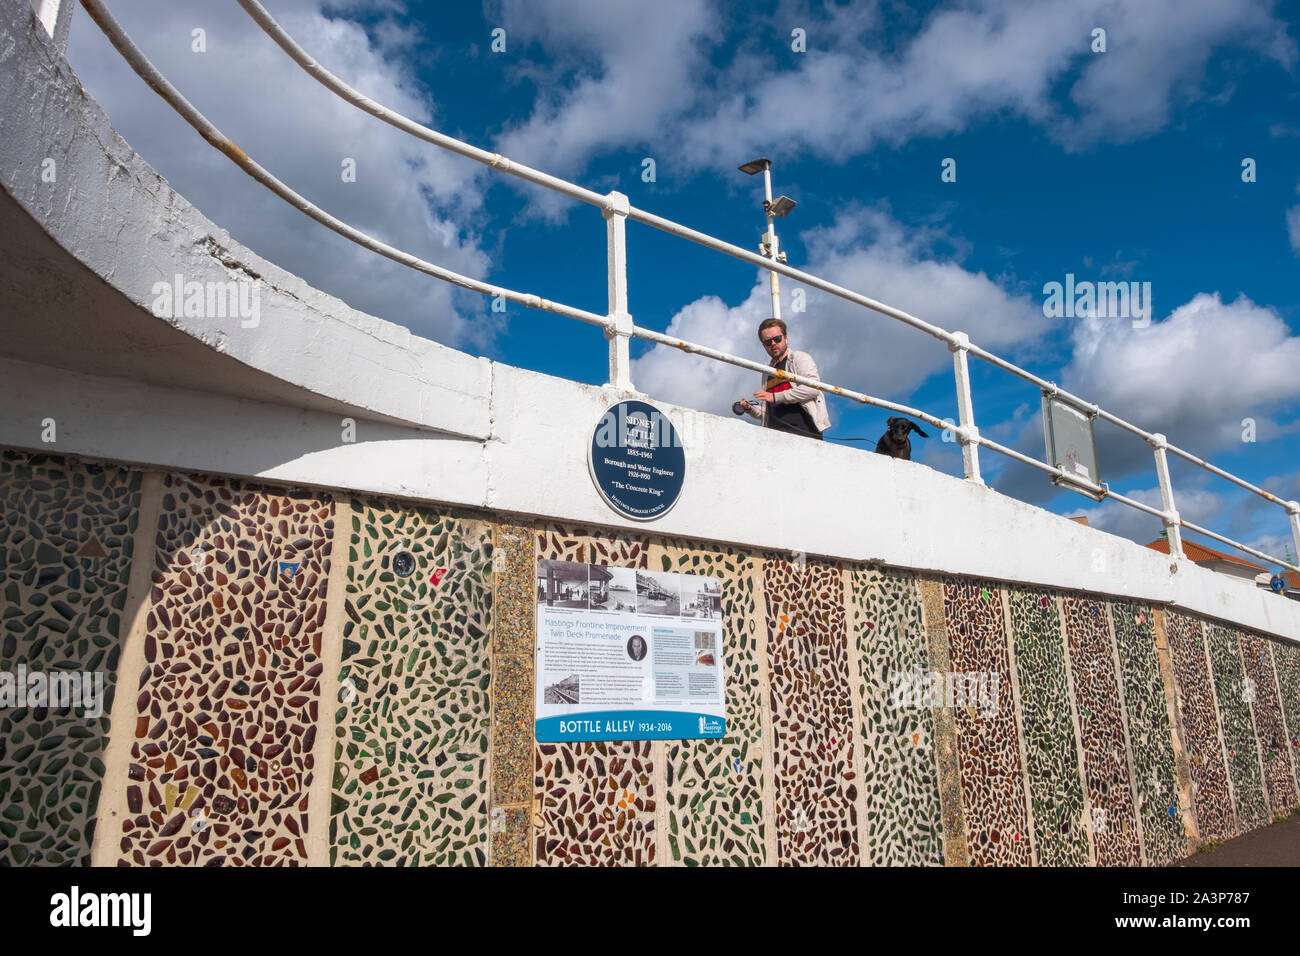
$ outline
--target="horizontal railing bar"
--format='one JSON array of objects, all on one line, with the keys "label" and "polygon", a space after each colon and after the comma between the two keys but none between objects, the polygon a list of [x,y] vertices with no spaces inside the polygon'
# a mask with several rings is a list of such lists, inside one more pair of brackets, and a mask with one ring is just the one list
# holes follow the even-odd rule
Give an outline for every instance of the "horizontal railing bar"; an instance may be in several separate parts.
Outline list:
[{"label": "horizontal railing bar", "polygon": [[1177,456],[1222,477],[1263,498],[1284,508],[1288,508],[1288,502],[1279,497],[1237,477],[1186,451],[1169,443],[1167,450]]},{"label": "horizontal railing bar", "polygon": [[[603,209],[608,206],[608,197],[432,129],[369,98],[326,69],[285,31],[258,0],[237,0],[249,15],[306,73],[347,102],[413,136],[501,171]],[[954,334],[908,313],[833,283],[633,206],[628,208],[628,218],[789,278],[910,325],[952,346]],[[1057,397],[1150,442],[1154,435],[971,342],[967,351]],[[1169,450],[1275,503],[1287,506],[1282,500],[1171,445]]]},{"label": "horizontal railing bar", "polygon": [[408,267],[467,289],[511,301],[524,306],[554,313],[608,329],[612,323],[611,318],[472,278],[428,262],[367,235],[318,207],[297,193],[252,159],[209,121],[160,73],[131,41],[99,0],[80,0],[87,12],[140,77],[153,89],[208,142],[223,153],[249,175],[303,213],[361,246]]},{"label": "horizontal railing bar", "polygon": [[[433,130],[373,101],[324,68],[283,29],[257,0],[237,0],[266,33],[313,78],[348,102],[384,121],[419,138],[500,171],[534,183],[604,209],[609,205],[607,197]],[[952,342],[951,333],[907,313],[832,283],[636,207],[629,207],[628,218],[726,254],[761,268],[776,272],[908,324],[946,342]]]},{"label": "horizontal railing bar", "polygon": [[488,166],[494,169],[543,186],[578,200],[603,208],[607,204],[605,196],[511,160],[499,154],[485,150],[429,128],[372,100],[324,68],[282,28],[257,0],[237,0],[259,26],[301,67],[313,78],[346,101],[381,120],[418,138]]},{"label": "horizontal railing bar", "polygon": [[[130,41],[100,0],[80,0],[91,17],[136,72],[206,140],[252,177],[308,216],[363,247],[416,270],[464,288],[601,327],[609,334],[616,332],[613,318],[471,278],[428,262],[367,235],[312,204],[248,156],[184,98]],[[792,279],[917,328],[955,348],[960,348],[1036,386],[1057,398],[1153,443],[1156,436],[961,337],[912,315],[851,290],[636,207],[629,207],[626,217]],[[242,7],[281,48],[312,77],[351,104],[409,134],[503,172],[609,211],[610,198],[438,132],[370,99],[322,67],[270,15],[257,0],[238,0]],[[770,372],[785,379],[861,403],[904,413],[1043,471],[1068,483],[1163,519],[1166,513],[1018,452],[980,435],[969,439],[960,427],[914,408],[797,375],[635,325],[631,335],[754,371]],[[1288,510],[1288,502],[1167,442],[1166,450]],[[1185,521],[1178,524],[1276,564],[1300,571],[1296,566]]]},{"label": "horizontal railing bar", "polygon": [[1276,558],[1185,520],[1179,522],[1182,526],[1199,533],[1263,559],[1294,571],[1300,571],[1300,566]]}]

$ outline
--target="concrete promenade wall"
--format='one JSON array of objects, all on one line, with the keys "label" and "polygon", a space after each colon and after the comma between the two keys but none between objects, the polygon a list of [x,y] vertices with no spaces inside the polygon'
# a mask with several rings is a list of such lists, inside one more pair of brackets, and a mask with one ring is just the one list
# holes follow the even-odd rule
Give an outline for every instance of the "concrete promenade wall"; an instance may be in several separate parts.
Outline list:
[{"label": "concrete promenade wall", "polygon": [[[39,706],[0,709],[0,863],[124,865],[704,865],[1160,865],[1182,858],[1199,844],[1257,828],[1299,804],[1300,650],[1294,642],[1142,601],[1000,581],[705,543],[669,535],[302,489],[5,451],[0,459],[0,669],[103,671],[114,694],[102,717]],[[536,562],[543,557],[720,576],[723,582],[729,736],[722,740],[537,745],[532,736]],[[916,671],[997,673],[997,706],[894,706],[897,676]],[[416,556],[416,574],[399,579],[389,561],[399,547]]]},{"label": "concrete promenade wall", "polygon": [[[107,865],[705,863],[784,864],[1168,863],[1197,843],[1254,828],[1295,804],[1300,697],[1300,605],[919,465],[764,431],[725,417],[659,403],[684,436],[687,480],[678,506],[649,527],[614,516],[590,484],[585,457],[595,422],[622,393],[503,365],[442,346],[322,293],[241,245],[177,194],[114,130],[23,3],[0,6],[0,242],[0,682],[19,669],[101,673],[112,704],[98,717],[30,701],[0,709],[0,864],[97,862]],[[723,578],[730,734],[724,741],[535,745],[532,732],[535,564],[544,557],[713,574]],[[152,314],[153,286],[177,274],[198,283],[261,282],[261,319]],[[998,674],[997,708],[891,706],[899,674]],[[739,462],[748,488],[773,489],[781,501],[758,518],[735,482]],[[418,574],[398,579],[389,563],[398,546],[417,555]]]}]

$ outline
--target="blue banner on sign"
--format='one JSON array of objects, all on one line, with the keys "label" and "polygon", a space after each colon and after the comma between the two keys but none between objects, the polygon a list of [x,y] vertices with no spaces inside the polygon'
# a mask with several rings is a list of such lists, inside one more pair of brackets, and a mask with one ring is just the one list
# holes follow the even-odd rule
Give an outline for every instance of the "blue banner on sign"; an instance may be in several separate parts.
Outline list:
[{"label": "blue banner on sign", "polygon": [[589,447],[589,467],[596,487],[608,504],[621,515],[636,520],[650,520],[660,517],[674,506],[683,487],[685,454],[677,431],[664,413],[647,402],[628,400],[610,407],[598,422]]},{"label": "blue banner on sign", "polygon": [[544,718],[535,722],[535,735],[538,742],[723,738],[726,732],[726,719],[702,713],[671,711],[615,710]]}]

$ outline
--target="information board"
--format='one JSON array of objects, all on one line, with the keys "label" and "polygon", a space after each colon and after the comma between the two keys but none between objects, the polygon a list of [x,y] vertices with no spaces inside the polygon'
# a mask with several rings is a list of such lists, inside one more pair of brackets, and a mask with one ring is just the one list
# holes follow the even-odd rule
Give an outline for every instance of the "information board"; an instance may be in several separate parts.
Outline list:
[{"label": "information board", "polygon": [[538,562],[535,731],[537,741],[721,738],[726,733],[725,678],[722,637],[721,581],[712,577],[587,564],[558,560],[543,560]]}]

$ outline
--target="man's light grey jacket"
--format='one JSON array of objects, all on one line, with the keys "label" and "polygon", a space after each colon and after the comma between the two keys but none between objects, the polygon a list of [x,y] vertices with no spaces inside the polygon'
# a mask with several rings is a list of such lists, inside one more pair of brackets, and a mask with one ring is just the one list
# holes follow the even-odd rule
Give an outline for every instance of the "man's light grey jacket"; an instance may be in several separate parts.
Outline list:
[{"label": "man's light grey jacket", "polygon": [[[823,433],[831,427],[824,392],[811,387],[792,383],[788,390],[773,394],[777,403],[801,403],[817,429]],[[786,370],[791,374],[820,380],[818,369],[812,357],[807,353],[789,349]],[[751,402],[750,416],[761,419],[763,425],[767,426],[769,403],[763,401],[761,411],[753,407],[755,403]],[[768,375],[762,372],[763,389],[766,389]]]}]

